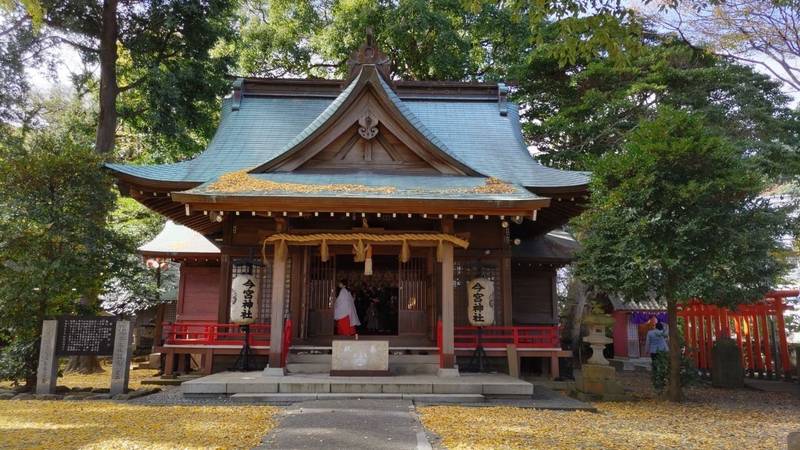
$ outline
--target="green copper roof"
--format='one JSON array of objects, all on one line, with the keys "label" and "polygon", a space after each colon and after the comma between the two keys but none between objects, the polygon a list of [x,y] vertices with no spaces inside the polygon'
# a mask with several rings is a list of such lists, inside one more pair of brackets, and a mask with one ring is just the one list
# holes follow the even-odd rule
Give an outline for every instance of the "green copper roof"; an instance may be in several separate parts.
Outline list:
[{"label": "green copper roof", "polygon": [[[243,95],[239,109],[232,110],[232,98],[223,100],[221,121],[216,133],[206,150],[192,160],[174,164],[141,166],[137,165],[107,164],[113,171],[146,180],[180,182],[205,183],[229,172],[257,167],[277,158],[310,135],[334,113],[350,94],[358,79],[357,77],[337,98],[290,97]],[[517,106],[508,103],[508,115],[499,114],[497,101],[454,99],[400,99],[381,78],[381,85],[395,105],[412,125],[435,146],[450,157],[484,176],[495,177],[513,184],[530,188],[580,187],[588,184],[588,172],[563,171],[545,167],[532,158],[522,137]],[[435,184],[444,177],[432,177]]]},{"label": "green copper roof", "polygon": [[294,197],[299,196],[350,198],[379,198],[396,199],[505,201],[536,200],[540,198],[521,186],[508,184],[509,192],[485,192],[480,189],[485,186],[488,178],[446,175],[442,176],[428,175],[396,175],[361,171],[352,173],[327,173],[281,172],[251,174],[252,178],[285,184],[289,183],[305,186],[326,186],[339,185],[364,186],[368,191],[334,189],[330,190],[316,190],[312,193],[289,188],[285,189],[257,190],[238,190],[231,192],[214,190],[214,180],[182,193],[208,196],[222,196],[234,194],[240,196]]}]

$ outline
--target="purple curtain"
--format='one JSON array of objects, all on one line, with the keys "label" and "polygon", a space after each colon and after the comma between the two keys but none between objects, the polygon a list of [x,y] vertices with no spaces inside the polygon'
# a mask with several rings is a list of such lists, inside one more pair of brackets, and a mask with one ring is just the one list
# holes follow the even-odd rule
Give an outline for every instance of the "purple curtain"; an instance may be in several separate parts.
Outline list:
[{"label": "purple curtain", "polygon": [[668,317],[667,312],[648,312],[636,311],[631,313],[630,320],[633,323],[638,325],[650,321],[652,317],[656,317],[658,322],[667,323]]}]

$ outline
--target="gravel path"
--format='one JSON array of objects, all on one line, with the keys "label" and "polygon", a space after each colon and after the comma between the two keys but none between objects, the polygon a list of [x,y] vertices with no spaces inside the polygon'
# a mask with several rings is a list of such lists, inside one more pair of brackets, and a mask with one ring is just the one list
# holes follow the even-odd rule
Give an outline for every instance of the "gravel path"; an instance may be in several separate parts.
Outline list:
[{"label": "gravel path", "polygon": [[149,405],[241,405],[241,403],[232,401],[228,396],[221,396],[201,398],[184,398],[180,390],[180,386],[164,386],[160,392],[130,400],[126,403],[134,404]]},{"label": "gravel path", "polygon": [[410,401],[406,400],[321,400],[298,403],[287,408],[283,414],[277,427],[265,437],[262,445],[256,449],[334,449],[403,450],[408,449],[427,450],[431,449],[423,428]]}]

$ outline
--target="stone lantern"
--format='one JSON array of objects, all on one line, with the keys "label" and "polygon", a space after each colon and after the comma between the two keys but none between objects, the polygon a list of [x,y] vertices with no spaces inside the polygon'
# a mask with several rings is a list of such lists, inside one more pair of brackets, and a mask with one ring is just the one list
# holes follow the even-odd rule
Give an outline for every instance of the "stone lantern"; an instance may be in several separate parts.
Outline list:
[{"label": "stone lantern", "polygon": [[611,344],[614,340],[606,336],[606,330],[614,324],[614,318],[602,312],[599,307],[595,307],[590,315],[585,316],[583,322],[589,329],[589,334],[583,339],[592,347],[592,355],[576,374],[576,388],[578,398],[582,400],[626,400],[624,389],[616,379],[616,369],[610,365],[608,360],[604,357],[603,352],[607,344]]}]

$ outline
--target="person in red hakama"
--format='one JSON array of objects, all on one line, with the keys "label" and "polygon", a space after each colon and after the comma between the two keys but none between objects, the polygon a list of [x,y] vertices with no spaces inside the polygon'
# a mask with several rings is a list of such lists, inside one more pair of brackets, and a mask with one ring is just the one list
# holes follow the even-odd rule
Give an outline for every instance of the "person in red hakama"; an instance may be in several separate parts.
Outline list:
[{"label": "person in red hakama", "polygon": [[336,335],[352,336],[355,335],[357,338],[357,331],[355,327],[361,325],[356,309],[353,296],[347,288],[345,279],[339,282],[340,291],[335,301],[334,308],[334,319],[336,323]]}]

